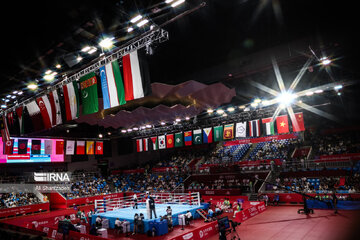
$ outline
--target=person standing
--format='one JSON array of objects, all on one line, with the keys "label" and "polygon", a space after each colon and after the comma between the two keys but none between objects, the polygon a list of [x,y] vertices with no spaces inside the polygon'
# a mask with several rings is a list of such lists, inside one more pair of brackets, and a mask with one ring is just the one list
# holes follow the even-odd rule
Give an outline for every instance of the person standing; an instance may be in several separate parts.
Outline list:
[{"label": "person standing", "polygon": [[333,207],[335,211],[334,213],[336,214],[338,213],[337,209],[338,211],[337,207],[337,204],[338,200],[334,189],[332,196],[333,206]]},{"label": "person standing", "polygon": [[134,208],[138,209],[138,202],[136,201],[138,201],[136,193],[133,195],[133,203],[134,201],[133,209],[136,209]]},{"label": "person standing", "polygon": [[154,217],[157,218],[155,208],[155,201],[153,197],[151,196],[150,195],[149,200],[150,215],[150,219],[152,219],[152,213],[154,213]]}]

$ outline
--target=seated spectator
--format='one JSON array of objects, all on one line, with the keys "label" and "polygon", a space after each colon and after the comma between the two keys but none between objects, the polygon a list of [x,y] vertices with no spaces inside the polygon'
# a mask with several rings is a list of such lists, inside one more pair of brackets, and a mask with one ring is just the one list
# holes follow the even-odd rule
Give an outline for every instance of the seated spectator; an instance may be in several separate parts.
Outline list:
[{"label": "seated spectator", "polygon": [[215,216],[218,216],[222,214],[222,210],[217,206],[216,205],[215,212]]},{"label": "seated spectator", "polygon": [[233,218],[235,218],[237,213],[241,211],[242,211],[242,203],[239,201],[238,201],[236,206],[236,210],[234,211]]},{"label": "seated spectator", "polygon": [[275,194],[273,200],[273,206],[277,205],[278,207],[279,203],[279,194]]},{"label": "seated spectator", "polygon": [[96,221],[95,219],[96,224],[95,222],[96,228],[101,228],[102,226],[102,220],[100,216],[97,216]]},{"label": "seated spectator", "polygon": [[214,217],[214,213],[212,209],[210,207],[208,210],[208,213],[206,217],[208,218],[206,219],[210,219],[209,220],[213,218]]}]

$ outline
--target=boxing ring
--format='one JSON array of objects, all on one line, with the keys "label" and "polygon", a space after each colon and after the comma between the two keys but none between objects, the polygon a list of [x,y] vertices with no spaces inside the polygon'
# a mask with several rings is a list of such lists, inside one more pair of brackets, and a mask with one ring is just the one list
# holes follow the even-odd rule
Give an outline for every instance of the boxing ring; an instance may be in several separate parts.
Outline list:
[{"label": "boxing ring", "polygon": [[151,222],[158,221],[160,217],[166,215],[166,210],[169,205],[172,210],[172,216],[173,226],[179,225],[178,215],[183,214],[190,210],[194,219],[200,217],[196,210],[205,208],[205,206],[200,204],[200,196],[198,192],[195,193],[154,193],[150,194],[155,199],[155,209],[157,218],[149,219],[147,212],[148,208],[146,206],[146,194],[137,194],[138,209],[132,207],[134,206],[133,196],[121,197],[123,198],[96,200],[95,203],[95,208],[97,209],[97,213],[92,216],[91,224],[95,223],[96,217],[99,216],[102,218],[108,219],[109,223],[109,228],[114,228],[114,224],[117,217],[121,221],[125,220],[129,222],[131,231],[133,231],[134,215],[142,213],[144,216],[144,234],[150,229]]}]

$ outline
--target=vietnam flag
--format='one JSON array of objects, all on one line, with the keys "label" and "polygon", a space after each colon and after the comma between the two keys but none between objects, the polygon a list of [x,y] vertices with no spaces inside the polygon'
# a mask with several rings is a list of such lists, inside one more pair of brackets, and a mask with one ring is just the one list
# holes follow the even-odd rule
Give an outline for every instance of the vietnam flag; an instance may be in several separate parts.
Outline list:
[{"label": "vietnam flag", "polygon": [[288,117],[287,115],[281,115],[283,116],[279,116],[276,118],[277,128],[277,132],[280,134],[284,133],[288,133],[289,132]]},{"label": "vietnam flag", "polygon": [[166,136],[166,142],[167,148],[173,148],[174,146],[174,134],[169,134],[167,135]]},{"label": "vietnam flag", "polygon": [[56,141],[56,154],[64,154],[64,141]]},{"label": "vietnam flag", "polygon": [[291,118],[293,128],[293,132],[296,132],[305,131],[304,121],[303,117],[303,113],[301,112],[299,113],[295,113],[294,115],[295,119]]},{"label": "vietnam flag", "polygon": [[95,154],[98,155],[103,155],[103,141],[96,141],[96,145]]}]

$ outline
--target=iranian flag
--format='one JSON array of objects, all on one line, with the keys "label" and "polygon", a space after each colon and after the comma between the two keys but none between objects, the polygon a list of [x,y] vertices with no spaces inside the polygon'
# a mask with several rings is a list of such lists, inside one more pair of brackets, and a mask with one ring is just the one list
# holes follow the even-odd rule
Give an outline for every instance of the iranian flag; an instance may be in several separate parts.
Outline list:
[{"label": "iranian flag", "polygon": [[57,90],[55,89],[48,94],[48,98],[50,103],[52,116],[52,125],[55,126],[61,124],[62,124],[62,120],[60,103],[58,95]]},{"label": "iranian flag", "polygon": [[104,109],[115,107],[126,103],[125,98],[124,86],[118,61],[114,61],[107,64],[99,69],[100,73],[102,94],[103,96],[103,101]]},{"label": "iranian flag", "polygon": [[96,145],[95,154],[98,155],[103,155],[103,141],[96,141]]},{"label": "iranian flag", "polygon": [[143,150],[143,144],[142,139],[136,139],[136,146],[137,152],[142,152]]},{"label": "iranian flag", "polygon": [[63,89],[65,106],[66,120],[70,121],[79,117],[79,96],[78,89],[76,81],[67,84],[63,86]]},{"label": "iranian flag", "polygon": [[85,141],[78,140],[77,143],[76,150],[76,154],[79,155],[84,155],[85,153]]},{"label": "iranian flag", "polygon": [[23,115],[24,107],[22,106],[19,107],[15,109],[17,110],[15,110],[18,117],[20,128],[20,135],[23,135],[24,133],[24,124]]},{"label": "iranian flag", "polygon": [[153,137],[150,137],[152,144],[152,149],[154,150],[158,150],[158,140],[157,136]]},{"label": "iranian flag", "polygon": [[124,84],[125,96],[125,100],[128,101],[144,97],[150,93],[150,83],[149,74],[146,62],[143,56],[140,56],[139,52],[136,50],[124,56],[122,60],[123,64]]},{"label": "iranian flag", "polygon": [[274,122],[272,117],[268,118],[264,118],[262,119],[262,123],[264,124],[266,132],[266,135],[273,135],[275,134],[274,127]]},{"label": "iranian flag", "polygon": [[35,101],[29,102],[26,106],[27,109],[30,117],[33,124],[33,127],[35,131],[38,131],[43,129],[44,128],[43,123],[42,117],[41,115],[39,106],[37,105]]},{"label": "iranian flag", "polygon": [[276,119],[277,128],[277,132],[280,134],[287,133],[289,132],[288,117],[287,115],[281,115],[283,116],[278,116]]},{"label": "iranian flag", "polygon": [[52,116],[53,118],[52,111],[50,101],[46,95],[43,96],[38,98],[37,97],[36,101],[39,107],[41,115],[43,120],[44,126],[46,129],[50,129],[52,126],[52,121],[53,123]]}]

